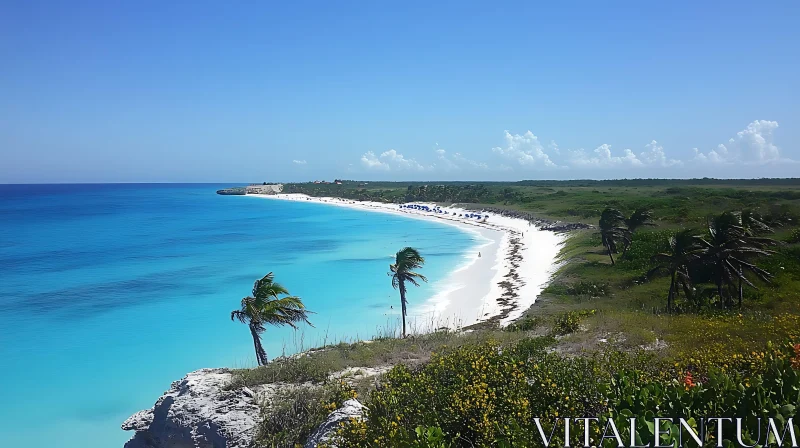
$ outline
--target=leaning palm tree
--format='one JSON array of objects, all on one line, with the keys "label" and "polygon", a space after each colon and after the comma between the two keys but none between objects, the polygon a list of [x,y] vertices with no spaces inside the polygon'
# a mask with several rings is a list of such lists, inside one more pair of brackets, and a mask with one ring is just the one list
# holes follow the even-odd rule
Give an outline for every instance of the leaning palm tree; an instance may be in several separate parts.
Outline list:
[{"label": "leaning palm tree", "polygon": [[256,281],[253,287],[252,295],[242,299],[240,309],[231,312],[231,319],[239,321],[248,325],[253,339],[258,365],[265,365],[268,361],[267,354],[261,342],[261,335],[266,329],[265,325],[283,326],[288,325],[296,329],[296,323],[303,322],[312,325],[308,320],[309,313],[299,297],[291,296],[283,286],[275,282],[273,273],[271,272],[262,278]]},{"label": "leaning palm tree", "polygon": [[392,279],[392,286],[400,291],[402,319],[402,337],[406,338],[406,318],[407,310],[406,287],[406,281],[419,287],[418,279],[427,282],[426,277],[414,271],[414,269],[420,269],[424,264],[424,259],[415,248],[406,247],[396,253],[395,263],[390,265],[390,270],[389,275]]},{"label": "leaning palm tree", "polygon": [[[776,246],[778,242],[772,239],[758,236],[767,233],[772,233],[773,229],[767,224],[762,216],[758,212],[751,209],[746,209],[737,215],[744,233],[743,238],[745,242],[749,245],[760,249],[764,249],[771,246]],[[743,295],[743,283],[744,273],[741,265],[739,270],[738,293],[739,305],[741,308]]]},{"label": "leaning palm tree", "polygon": [[620,242],[623,246],[629,244],[630,240],[630,232],[624,225],[625,217],[618,210],[610,208],[606,208],[601,215],[599,226],[602,243],[608,253],[612,265],[616,264],[612,254],[616,252]]},{"label": "leaning palm tree", "polygon": [[[652,212],[646,209],[640,208],[634,211],[629,217],[624,218],[624,223],[631,235],[636,232],[639,228],[646,226],[654,226]],[[626,253],[630,246],[630,242],[623,247],[623,255]]]},{"label": "leaning palm tree", "polygon": [[739,213],[741,224],[747,234],[751,236],[755,236],[767,233],[772,233],[773,229],[767,224],[761,214],[754,210],[750,209],[746,209]]},{"label": "leaning palm tree", "polygon": [[692,229],[685,229],[678,232],[669,239],[669,251],[664,253],[660,253],[653,256],[651,260],[659,265],[649,271],[647,276],[660,272],[665,272],[671,277],[669,293],[667,299],[667,311],[671,312],[674,297],[677,295],[679,286],[687,292],[691,290],[691,280],[689,272],[689,265],[699,259],[701,251],[696,238]]},{"label": "leaning palm tree", "polygon": [[759,279],[768,283],[773,275],[746,260],[755,256],[772,254],[773,252],[764,248],[765,243],[748,236],[743,226],[739,215],[729,212],[725,212],[708,220],[708,231],[706,236],[698,239],[703,251],[703,258],[712,265],[713,273],[713,279],[716,285],[718,295],[725,306],[732,307],[733,303],[730,290],[735,288],[739,280],[752,287],[756,287],[744,274],[745,270],[753,274]]}]

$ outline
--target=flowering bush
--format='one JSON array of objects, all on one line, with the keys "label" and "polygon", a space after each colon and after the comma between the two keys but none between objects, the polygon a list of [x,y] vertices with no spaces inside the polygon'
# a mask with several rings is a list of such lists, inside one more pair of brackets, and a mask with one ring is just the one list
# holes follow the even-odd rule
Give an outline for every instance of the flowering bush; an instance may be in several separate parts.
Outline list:
[{"label": "flowering bush", "polygon": [[[512,347],[491,343],[479,346],[466,346],[434,357],[430,363],[416,370],[398,366],[388,373],[382,387],[370,394],[366,420],[346,423],[338,432],[337,447],[394,447],[541,446],[541,438],[533,418],[539,417],[545,433],[549,434],[557,418],[597,417],[600,423],[589,428],[593,444],[599,442],[606,421],[614,418],[625,441],[631,439],[627,418],[637,417],[634,438],[645,443],[653,440],[653,417],[687,418],[691,424],[701,417],[743,417],[749,428],[755,428],[757,419],[770,417],[785,422],[796,415],[795,406],[800,400],[800,375],[797,370],[800,359],[800,346],[767,347],[755,371],[737,371],[710,366],[701,372],[691,366],[662,362],[650,355],[613,352],[587,357],[566,358],[546,350],[549,338],[526,339]],[[571,446],[581,446],[583,431],[575,430],[571,435]],[[563,432],[555,431],[550,446],[564,446]],[[723,438],[735,441],[734,427],[723,431]],[[663,435],[662,441],[668,445],[675,440]],[[745,432],[745,441],[755,441],[752,434]],[[714,446],[713,431],[705,442]]]},{"label": "flowering bush", "polygon": [[[752,431],[758,427],[760,417],[764,422],[771,417],[784,426],[789,418],[795,418],[797,405],[800,400],[800,373],[793,358],[798,356],[790,345],[776,348],[769,344],[755,372],[738,372],[711,367],[701,380],[691,372],[684,373],[682,379],[644,379],[633,370],[619,372],[612,380],[608,395],[609,409],[603,418],[637,417],[635,440],[649,441],[654,437],[653,427],[647,424],[655,417],[683,418],[692,423],[707,417],[739,417],[744,419],[743,442],[748,445],[754,445],[762,435]],[[680,430],[677,423],[664,427],[671,430],[671,436],[662,435],[661,442],[668,445],[677,441]],[[723,425],[723,440],[735,441],[737,436],[735,425]],[[629,440],[631,430],[620,424],[623,440]],[[706,442],[710,445],[716,445],[717,441],[712,441],[715,431],[709,431]],[[765,423],[761,422],[761,430],[766,434]]]}]

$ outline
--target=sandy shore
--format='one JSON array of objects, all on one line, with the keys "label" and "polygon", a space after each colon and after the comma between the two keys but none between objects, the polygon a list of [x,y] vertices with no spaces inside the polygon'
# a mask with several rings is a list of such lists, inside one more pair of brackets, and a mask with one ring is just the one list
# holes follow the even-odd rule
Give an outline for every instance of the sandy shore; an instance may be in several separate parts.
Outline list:
[{"label": "sandy shore", "polygon": [[[466,326],[491,319],[506,324],[517,318],[532,305],[549,280],[556,266],[556,256],[565,237],[561,234],[539,229],[526,220],[491,214],[484,221],[457,215],[477,212],[458,207],[439,207],[444,213],[435,213],[401,207],[397,204],[357,201],[335,198],[320,198],[297,194],[277,194],[273,195],[249,195],[269,199],[314,202],[371,211],[395,214],[421,219],[431,220],[458,227],[475,235],[478,242],[476,246],[465,250],[463,263],[454,267],[447,277],[434,282],[436,293],[421,304],[410,304],[409,317],[419,331],[426,331],[436,327],[447,326],[452,328]],[[433,207],[434,204],[414,203]]]}]

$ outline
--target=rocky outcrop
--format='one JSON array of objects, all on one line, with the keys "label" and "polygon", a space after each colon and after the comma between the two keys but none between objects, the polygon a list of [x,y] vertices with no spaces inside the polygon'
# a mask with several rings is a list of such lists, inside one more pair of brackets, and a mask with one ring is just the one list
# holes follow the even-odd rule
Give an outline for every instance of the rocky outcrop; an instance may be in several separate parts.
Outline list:
[{"label": "rocky outcrop", "polygon": [[265,185],[251,185],[246,187],[246,194],[254,194],[271,195],[281,193],[283,189],[283,184],[267,184]]},{"label": "rocky outcrop", "polygon": [[272,195],[283,192],[283,184],[257,184],[255,185],[251,185],[244,187],[237,187],[217,190],[217,194],[222,195],[242,195],[251,194]]},{"label": "rocky outcrop", "polygon": [[217,190],[216,194],[221,195],[245,195],[247,190],[243,187],[235,187],[237,188],[232,188]]},{"label": "rocky outcrop", "polygon": [[336,448],[334,444],[329,443],[340,423],[350,420],[351,418],[362,419],[366,407],[353,398],[344,402],[340,408],[332,412],[322,424],[313,432],[304,446],[304,448],[315,448],[320,444],[325,443],[326,447]]},{"label": "rocky outcrop", "polygon": [[[124,448],[246,448],[250,446],[256,434],[261,417],[261,405],[270,405],[274,399],[297,387],[316,387],[312,384],[272,383],[252,387],[229,388],[233,375],[226,369],[202,369],[187,374],[183,379],[173,382],[170,388],[156,402],[153,408],[135,413],[122,424],[122,430],[135,431],[134,437],[125,444]],[[331,413],[325,422],[316,429],[305,446],[314,447],[330,438],[339,423],[352,417],[360,418],[364,411],[364,406],[356,400],[347,400],[341,408]],[[388,370],[390,366],[371,367],[351,367],[331,374],[329,379],[353,382],[370,377],[377,377]],[[292,357],[307,356],[307,352]]]},{"label": "rocky outcrop", "polygon": [[133,438],[125,444],[125,448],[247,448],[254,437],[260,413],[256,393],[246,387],[233,390],[224,389],[231,382],[231,374],[225,369],[202,369],[191,373],[182,379],[173,383],[168,391],[159,398],[152,409],[137,412],[122,424],[122,430],[136,431]]}]

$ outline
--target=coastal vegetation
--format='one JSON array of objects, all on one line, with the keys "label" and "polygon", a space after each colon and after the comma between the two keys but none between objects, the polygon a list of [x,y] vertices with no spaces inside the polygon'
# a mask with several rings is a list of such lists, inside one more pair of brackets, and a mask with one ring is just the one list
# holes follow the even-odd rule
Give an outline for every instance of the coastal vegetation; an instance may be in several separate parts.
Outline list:
[{"label": "coastal vegetation", "polygon": [[[608,420],[637,417],[633,437],[639,446],[654,441],[653,416],[683,417],[696,426],[703,416],[742,417],[747,428],[741,436],[742,443],[776,443],[758,430],[758,419],[774,418],[783,427],[793,418],[795,434],[800,435],[796,410],[800,403],[800,226],[800,180],[776,179],[736,181],[701,179],[697,180],[531,181],[512,183],[373,183],[342,181],[340,185],[286,184],[283,191],[386,202],[425,201],[459,204],[467,209],[500,211],[511,216],[586,224],[593,227],[570,231],[560,253],[560,268],[532,308],[510,326],[478,325],[470,333],[446,332],[326,347],[302,357],[237,372],[237,385],[294,380],[331,384],[331,374],[342,369],[393,367],[377,380],[345,382],[369,408],[364,420],[354,420],[339,429],[337,446],[417,446],[421,447],[512,446],[540,446],[540,435],[532,418],[539,417],[548,436],[554,419],[565,416],[599,418],[589,433],[593,443],[617,446],[613,439],[600,440]],[[725,446],[737,441],[736,425],[725,425],[721,431]],[[708,430],[701,444],[716,447],[715,432]],[[662,443],[672,444],[679,428],[673,425],[671,435],[660,436]],[[617,423],[624,441],[632,436],[621,419]],[[582,444],[582,431],[576,428],[572,445]]]},{"label": "coastal vegetation", "polygon": [[411,247],[406,247],[396,253],[395,262],[389,266],[392,287],[399,290],[401,302],[402,326],[402,337],[405,338],[407,334],[406,329],[407,303],[406,295],[407,291],[406,286],[406,282],[419,287],[419,280],[427,282],[427,277],[414,271],[414,269],[420,269],[424,264],[424,259],[417,250]]},{"label": "coastal vegetation", "polygon": [[[580,357],[564,357],[548,350],[554,340],[547,338],[531,338],[508,346],[493,342],[475,346],[463,346],[437,355],[420,369],[397,367],[384,376],[382,387],[371,394],[367,419],[347,423],[339,429],[337,447],[427,446],[450,447],[487,446],[543,446],[542,437],[550,440],[552,446],[619,446],[610,431],[604,440],[610,420],[614,420],[623,441],[634,440],[638,446],[669,446],[691,437],[677,425],[678,417],[687,420],[704,445],[715,446],[716,427],[699,428],[700,420],[709,416],[736,416],[744,419],[743,431],[734,424],[722,425],[720,433],[727,447],[739,438],[743,444],[768,443],[766,422],[769,417],[780,423],[777,436],[788,438],[787,423],[797,433],[798,425],[791,420],[796,417],[800,376],[797,369],[800,360],[800,345],[769,346],[749,363],[739,363],[734,367],[691,372],[678,365],[669,365],[651,354],[633,354],[611,351]],[[595,418],[585,431],[576,421],[568,439],[564,439],[563,426],[555,431],[560,418]],[[652,421],[657,415],[674,419],[663,434],[657,435]],[[632,435],[629,419],[637,417]],[[537,417],[544,431],[540,432],[536,424]]]},{"label": "coastal vegetation", "polygon": [[626,249],[631,243],[631,230],[624,226],[625,222],[625,218],[618,210],[607,208],[602,212],[599,222],[599,230],[602,243],[606,250],[613,266],[615,263],[613,254],[617,252],[620,244]]},{"label": "coastal vegetation", "polygon": [[286,288],[274,281],[274,274],[270,272],[262,278],[256,281],[253,286],[252,295],[241,299],[240,309],[231,312],[231,320],[237,320],[248,325],[252,336],[257,361],[259,366],[266,365],[268,361],[267,354],[261,342],[261,335],[266,329],[266,325],[283,326],[287,325],[296,329],[296,323],[303,322],[310,324],[307,311],[301,299],[290,295]]}]

